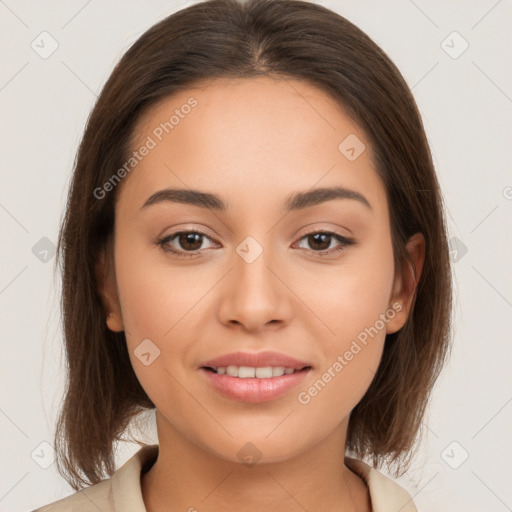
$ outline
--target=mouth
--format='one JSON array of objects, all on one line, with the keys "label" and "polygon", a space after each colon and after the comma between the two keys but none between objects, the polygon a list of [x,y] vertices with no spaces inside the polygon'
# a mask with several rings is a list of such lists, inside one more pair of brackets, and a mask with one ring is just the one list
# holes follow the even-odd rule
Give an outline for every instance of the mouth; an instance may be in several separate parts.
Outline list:
[{"label": "mouth", "polygon": [[200,372],[204,377],[208,385],[222,396],[231,400],[253,404],[257,404],[272,401],[288,395],[290,391],[302,383],[312,369],[309,365],[301,368],[279,367],[248,367],[231,365],[226,367],[200,367]]},{"label": "mouth", "polygon": [[242,379],[269,379],[302,372],[310,369],[313,367],[307,365],[301,368],[296,368],[280,366],[275,366],[255,367],[230,365],[230,366],[211,367],[205,366],[200,368],[218,375],[226,375],[230,377]]},{"label": "mouth", "polygon": [[284,396],[295,387],[299,385],[313,369],[313,365],[308,362],[296,359],[286,354],[271,351],[256,352],[237,352],[223,355],[214,359],[202,362],[198,369],[211,387],[224,397],[234,400],[250,403],[259,403],[271,401]]}]

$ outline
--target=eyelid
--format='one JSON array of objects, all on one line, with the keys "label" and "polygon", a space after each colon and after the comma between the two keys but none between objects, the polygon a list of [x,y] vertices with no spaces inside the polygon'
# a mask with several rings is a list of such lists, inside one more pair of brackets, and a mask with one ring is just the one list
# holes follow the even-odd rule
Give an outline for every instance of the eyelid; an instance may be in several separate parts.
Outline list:
[{"label": "eyelid", "polygon": [[329,222],[324,222],[320,221],[320,222],[309,223],[296,233],[296,236],[302,237],[314,233],[321,232],[325,232],[334,233],[340,236],[348,239],[354,236],[353,231],[346,226],[334,225]]},{"label": "eyelid", "polygon": [[306,228],[303,228],[308,230],[304,232],[300,230],[297,235],[298,239],[308,235],[318,233],[330,233],[338,235],[343,238],[350,239],[353,235],[352,231],[347,228],[342,228],[348,233],[344,234],[339,227],[326,227],[325,224],[321,226],[323,227],[318,226],[318,223],[308,225]]}]

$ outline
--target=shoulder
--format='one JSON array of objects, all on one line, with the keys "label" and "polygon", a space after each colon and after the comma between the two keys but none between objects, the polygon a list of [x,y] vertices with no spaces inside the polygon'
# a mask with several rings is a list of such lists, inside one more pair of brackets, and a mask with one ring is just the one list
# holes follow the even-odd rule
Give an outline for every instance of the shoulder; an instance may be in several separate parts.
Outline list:
[{"label": "shoulder", "polygon": [[71,495],[37,509],[31,512],[75,512],[98,512],[99,509],[103,512],[109,512],[114,511],[113,505],[112,488],[112,483],[110,478],[81,490]]},{"label": "shoulder", "polygon": [[135,512],[145,512],[140,483],[141,471],[148,469],[156,459],[158,452],[158,445],[144,445],[109,478],[89,487],[83,489],[69,496],[39,508],[31,512],[124,512],[128,510]]},{"label": "shoulder", "polygon": [[381,473],[364,462],[360,460],[345,456],[345,462],[346,466],[361,477],[366,483],[369,489],[373,512],[386,512],[392,510],[400,510],[400,512],[417,512],[417,509],[410,494],[401,486],[395,481]]}]

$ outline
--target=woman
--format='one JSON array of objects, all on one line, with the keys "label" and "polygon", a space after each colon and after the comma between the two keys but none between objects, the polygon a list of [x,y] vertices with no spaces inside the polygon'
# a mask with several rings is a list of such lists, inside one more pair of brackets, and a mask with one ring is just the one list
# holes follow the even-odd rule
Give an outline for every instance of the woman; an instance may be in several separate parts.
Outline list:
[{"label": "woman", "polygon": [[[416,510],[409,493],[377,470],[386,461],[397,475],[407,469],[430,392],[448,352],[451,296],[449,260],[441,197],[420,115],[406,83],[384,52],[353,24],[322,6],[298,0],[209,0],[181,10],[152,27],[124,55],[107,82],[90,116],[77,158],[58,247],[63,276],[64,333],[69,367],[68,386],[55,437],[59,470],[78,493],[37,510],[124,510],[156,512],[172,510],[342,510],[353,511]],[[144,446],[116,472],[113,447],[139,412],[155,408],[159,445]]]}]

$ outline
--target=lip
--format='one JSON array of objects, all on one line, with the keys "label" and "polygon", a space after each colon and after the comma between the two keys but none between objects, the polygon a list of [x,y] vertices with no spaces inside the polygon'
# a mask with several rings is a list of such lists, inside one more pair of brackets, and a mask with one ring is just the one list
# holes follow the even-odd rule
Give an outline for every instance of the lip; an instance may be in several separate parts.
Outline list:
[{"label": "lip", "polygon": [[300,370],[307,366],[312,367],[311,363],[300,361],[290,356],[276,352],[269,351],[259,352],[260,353],[238,352],[223,355],[214,359],[205,362],[200,365],[201,368],[208,367],[212,368],[232,366],[262,367],[271,366],[290,368]]},{"label": "lip", "polygon": [[[302,382],[312,369],[312,365],[281,353],[267,351],[258,353],[237,352],[221,356],[203,363],[199,369],[201,373],[216,390],[228,398],[249,403],[261,403],[276,399],[284,395]],[[295,372],[277,377],[264,378],[246,378],[232,377],[226,374],[218,374],[206,368],[236,366],[261,367],[276,366],[295,369]]]},{"label": "lip", "polygon": [[202,367],[200,371],[215,389],[225,396],[232,399],[249,403],[261,403],[276,399],[282,396],[295,387],[299,385],[311,370],[311,368],[304,369],[291,374],[268,378],[244,378],[232,377],[226,374],[218,374]]}]

